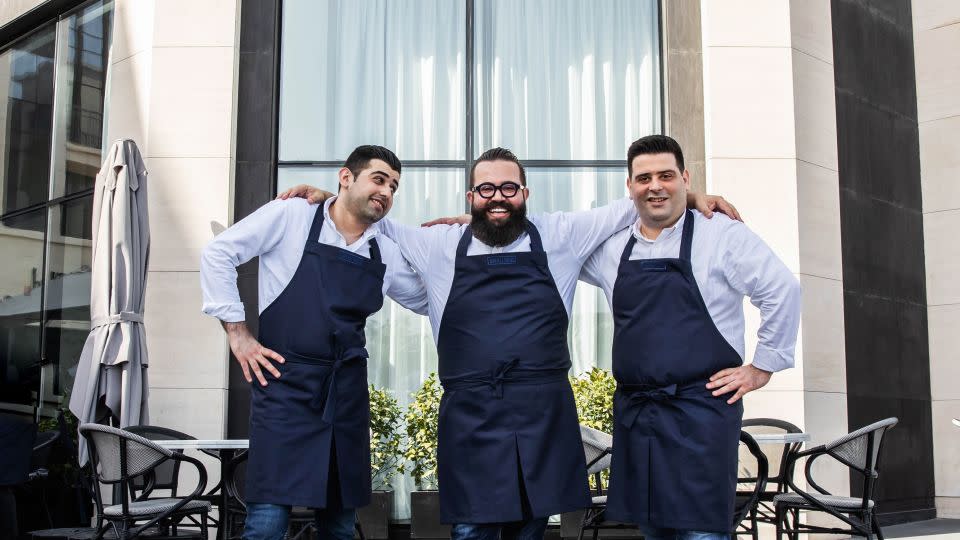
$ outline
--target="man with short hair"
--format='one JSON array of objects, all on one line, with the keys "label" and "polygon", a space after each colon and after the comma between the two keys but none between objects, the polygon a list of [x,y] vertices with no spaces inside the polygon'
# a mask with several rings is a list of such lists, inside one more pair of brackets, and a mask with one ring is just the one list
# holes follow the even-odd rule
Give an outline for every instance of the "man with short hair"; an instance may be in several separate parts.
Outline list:
[{"label": "man with short hair", "polygon": [[[381,309],[385,293],[406,307],[423,313],[426,301],[424,287],[393,242],[382,236],[374,225],[388,213],[399,185],[401,163],[390,150],[377,146],[361,146],[354,150],[339,171],[339,194],[319,207],[302,200],[272,201],[217,236],[202,252],[201,281],[204,297],[203,311],[221,320],[229,338],[230,346],[248,382],[258,379],[251,387],[250,442],[246,489],[247,511],[244,539],[282,539],[286,533],[291,505],[317,509],[316,519],[323,538],[353,539],[355,509],[369,504],[371,488],[368,393],[364,328],[367,317]],[[244,309],[236,286],[237,266],[259,255],[259,342],[244,324]]]},{"label": "man with short hair", "polygon": [[[585,463],[574,399],[567,375],[571,365],[567,342],[568,320],[582,263],[602,241],[637,219],[632,203],[626,198],[595,210],[526,216],[526,201],[530,194],[523,165],[509,149],[495,148],[482,153],[471,169],[469,201],[472,219],[459,225],[415,228],[384,220],[380,225],[385,235],[393,238],[427,286],[430,319],[438,351],[439,374],[444,390],[439,413],[437,457],[441,521],[453,524],[452,539],[542,539],[550,515],[581,509],[590,504]],[[299,194],[319,201],[323,192],[300,185],[281,195]],[[706,209],[718,201],[694,198]]]},{"label": "man with short hair", "polygon": [[[797,279],[760,238],[740,222],[720,215],[711,220],[686,205],[690,182],[680,146],[670,136],[654,135],[635,141],[628,150],[627,186],[640,217],[633,225],[609,238],[584,264],[583,279],[602,288],[610,304],[615,323],[612,361],[617,387],[614,400],[614,448],[606,514],[607,519],[638,524],[647,539],[715,539],[730,537],[737,475],[738,445],[743,409],[740,397],[767,384],[773,372],[792,367],[800,317],[800,288]],[[761,310],[757,347],[752,363],[744,365],[744,295]]]}]

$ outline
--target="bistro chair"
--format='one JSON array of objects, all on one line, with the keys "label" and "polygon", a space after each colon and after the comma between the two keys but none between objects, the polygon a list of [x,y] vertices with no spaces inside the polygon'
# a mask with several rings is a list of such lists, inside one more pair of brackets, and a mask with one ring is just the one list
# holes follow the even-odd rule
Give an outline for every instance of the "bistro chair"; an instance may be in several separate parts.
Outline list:
[{"label": "bistro chair", "polygon": [[737,487],[732,528],[734,535],[749,534],[754,540],[758,540],[757,513],[761,495],[765,492],[768,478],[768,459],[760,447],[748,431],[742,430],[740,434]]},{"label": "bistro chair", "polygon": [[[89,444],[92,469],[97,481],[102,484],[120,487],[113,492],[119,494],[120,503],[104,506],[98,489],[94,490],[99,519],[107,520],[107,524],[99,527],[96,538],[102,538],[109,528],[113,529],[114,537],[120,539],[134,538],[153,526],[170,527],[173,536],[177,536],[178,523],[186,517],[196,522],[194,516],[199,516],[199,538],[207,538],[207,516],[212,504],[199,498],[206,486],[207,474],[201,462],[189,456],[175,453],[139,435],[120,429],[98,424],[86,423],[79,427],[80,434],[86,438]],[[198,486],[187,496],[155,499],[139,499],[130,497],[132,481],[152,471],[159,465],[170,460],[188,462],[197,469],[199,477]],[[151,475],[147,475],[148,483],[143,491],[149,493],[154,488],[150,483]]]},{"label": "bistro chair", "polygon": [[[765,489],[760,493],[759,498],[755,511],[750,518],[755,521],[776,525],[776,517],[773,499],[778,494],[787,493],[788,487],[786,482],[789,456],[798,452],[803,443],[798,442],[778,444],[766,444],[760,447],[766,457],[770,474],[767,480]],[[799,434],[803,431],[797,426],[784,420],[768,418],[743,419],[742,430],[752,435],[787,434]]]},{"label": "bistro chair", "polygon": [[591,505],[584,510],[578,534],[578,540],[582,540],[585,530],[589,529],[593,531],[592,538],[597,540],[600,529],[616,529],[629,527],[627,525],[606,521],[605,516],[607,501],[607,496],[603,487],[603,472],[609,470],[612,461],[613,441],[612,435],[581,424],[580,429],[581,438],[587,464],[588,475],[592,477],[595,484],[591,494]]},{"label": "bistro chair", "polygon": [[[897,418],[891,417],[863,427],[829,443],[794,454],[789,458],[787,484],[793,492],[774,496],[777,524],[777,538],[780,540],[785,533],[795,540],[803,533],[849,534],[866,537],[871,540],[875,537],[883,540],[882,532],[877,521],[873,493],[879,473],[879,457],[884,433],[898,422]],[[833,495],[819,485],[812,476],[812,465],[815,460],[824,455],[831,457],[863,476],[862,497],[852,497]],[[799,515],[801,511],[826,513],[848,525],[849,529],[818,526],[800,523]],[[804,470],[807,482],[815,492],[802,490],[793,481],[792,473],[798,460],[806,458]]]}]

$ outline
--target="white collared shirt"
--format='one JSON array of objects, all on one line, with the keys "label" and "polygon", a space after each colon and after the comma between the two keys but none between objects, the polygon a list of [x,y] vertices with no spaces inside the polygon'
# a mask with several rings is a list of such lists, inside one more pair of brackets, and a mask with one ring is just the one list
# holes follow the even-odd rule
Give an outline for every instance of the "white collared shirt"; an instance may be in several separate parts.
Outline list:
[{"label": "white collared shirt", "polygon": [[[745,295],[760,310],[761,320],[753,366],[773,372],[793,367],[801,310],[801,294],[799,282],[786,266],[763,241],[744,224],[719,213],[708,219],[696,210],[692,210],[695,221],[691,250],[691,262],[694,276],[710,316],[720,333],[744,359],[745,353],[745,329],[743,299]],[[596,250],[584,266],[580,279],[602,288],[610,306],[621,256],[632,233],[637,239],[629,259],[679,258],[685,213],[674,226],[663,230],[655,240],[646,239],[640,232],[640,221],[618,232]],[[661,329],[666,337],[670,329]]]},{"label": "white collared shirt", "polygon": [[[624,228],[638,218],[631,199],[624,198],[602,207],[583,212],[560,212],[528,216],[529,220],[536,226],[548,259],[549,268],[569,316],[571,312],[578,277],[583,263],[600,244],[616,231]],[[467,225],[454,225],[425,227],[409,227],[385,218],[378,224],[383,234],[396,242],[404,256],[421,276],[427,289],[429,315],[435,342],[438,338],[441,319],[453,284],[457,246]],[[474,237],[471,241],[467,256],[530,251],[530,238],[524,232],[514,243],[503,247],[490,247]]]},{"label": "white collared shirt", "polygon": [[[204,248],[201,258],[201,284],[203,295],[203,312],[226,322],[239,322],[245,319],[244,310],[236,283],[237,275],[236,267],[259,255],[258,291],[259,313],[263,312],[281,293],[292,279],[299,265],[317,207],[302,199],[276,200],[268,203],[217,236]],[[348,245],[329,214],[329,207],[337,200],[334,196],[323,204],[324,223],[319,236],[319,242],[351,251],[366,258],[370,257],[369,240],[376,237],[386,271],[383,284],[383,293],[409,309],[421,313],[426,312],[426,292],[420,279],[403,258],[395,243],[381,235],[376,225],[369,227],[358,241]]]}]

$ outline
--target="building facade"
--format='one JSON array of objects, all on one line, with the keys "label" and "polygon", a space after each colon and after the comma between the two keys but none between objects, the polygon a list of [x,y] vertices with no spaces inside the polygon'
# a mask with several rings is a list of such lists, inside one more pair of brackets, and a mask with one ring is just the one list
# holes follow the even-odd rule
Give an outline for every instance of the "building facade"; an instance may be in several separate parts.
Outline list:
[{"label": "building facade", "polygon": [[[629,142],[649,133],[666,132],[682,142],[695,187],[729,198],[803,283],[804,306],[796,369],[775,376],[769,386],[746,397],[746,417],[781,417],[802,427],[820,444],[884,416],[901,418],[887,440],[878,496],[886,522],[960,516],[960,432],[949,421],[960,415],[958,344],[960,251],[950,236],[960,225],[960,192],[952,176],[960,171],[960,56],[960,6],[948,1],[767,0],[463,1],[150,0],[26,1],[0,3],[0,140],[2,144],[0,246],[6,263],[0,272],[3,410],[50,414],[68,394],[77,357],[89,327],[89,248],[92,183],[106,144],[120,137],[137,141],[149,170],[152,245],[145,316],[148,341],[151,421],[208,439],[246,435],[248,391],[217,322],[200,314],[199,253],[208,240],[294,183],[330,186],[339,164],[357,144],[376,143],[395,149],[406,166],[392,217],[412,223],[465,211],[466,174],[473,158],[490,146],[510,146],[527,164],[533,211],[590,209],[624,195],[624,153]],[[370,383],[392,390],[403,403],[437,363],[427,321],[390,303],[369,322]],[[610,320],[602,295],[581,285],[570,326],[575,375],[594,366],[609,368]],[[255,261],[241,267],[238,284],[255,322],[257,270]],[[838,464],[820,464],[826,487],[843,494],[858,487]],[[759,316],[747,303],[747,356],[751,357]],[[407,515],[404,498],[398,496],[396,516]]]}]

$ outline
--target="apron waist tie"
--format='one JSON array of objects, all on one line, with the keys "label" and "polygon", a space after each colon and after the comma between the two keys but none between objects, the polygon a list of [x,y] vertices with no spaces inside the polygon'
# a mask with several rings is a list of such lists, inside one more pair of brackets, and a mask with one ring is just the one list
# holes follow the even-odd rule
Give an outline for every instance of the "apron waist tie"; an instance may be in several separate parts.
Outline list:
[{"label": "apron waist tie", "polygon": [[310,404],[313,409],[323,409],[322,420],[328,424],[332,424],[336,414],[336,378],[339,371],[346,363],[368,359],[368,351],[363,347],[351,347],[337,351],[335,359],[320,358],[300,355],[288,351],[285,357],[290,361],[331,368],[327,383],[327,389],[325,397],[320,391],[316,393]]},{"label": "apron waist tie", "polygon": [[445,391],[489,386],[493,391],[494,395],[499,399],[503,397],[503,387],[507,384],[541,384],[555,382],[567,379],[568,368],[552,369],[517,368],[520,359],[513,359],[499,365],[489,377],[472,377],[446,378],[440,381]]},{"label": "apron waist tie", "polygon": [[645,404],[652,402],[665,403],[683,394],[685,390],[702,387],[705,382],[697,382],[680,385],[674,384],[663,386],[628,384],[617,384],[617,390],[626,398],[626,406],[621,418],[621,424],[628,429],[632,427]]}]

